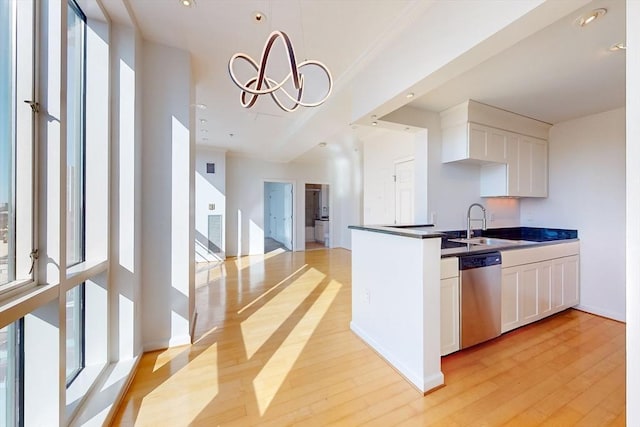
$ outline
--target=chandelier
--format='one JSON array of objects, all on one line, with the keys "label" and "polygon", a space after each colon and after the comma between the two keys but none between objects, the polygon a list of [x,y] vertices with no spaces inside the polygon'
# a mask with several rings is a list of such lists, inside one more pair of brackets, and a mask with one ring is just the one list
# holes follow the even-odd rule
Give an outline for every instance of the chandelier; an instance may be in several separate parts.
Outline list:
[{"label": "chandelier", "polygon": [[[259,63],[245,53],[237,53],[232,56],[228,64],[229,75],[233,81],[241,90],[240,102],[243,107],[248,108],[252,107],[260,95],[270,95],[278,107],[287,112],[293,112],[301,106],[306,107],[317,107],[326,101],[332,91],[333,81],[329,69],[321,62],[314,60],[306,60],[297,64],[292,44],[286,33],[282,31],[273,31],[269,36],[265,44]],[[328,83],[326,91],[319,101],[309,102],[304,100],[304,93],[305,83],[303,70],[315,67],[321,70],[326,76]],[[278,39],[282,40],[287,58],[289,73],[279,82],[266,75],[267,61],[275,43]],[[258,74],[243,83],[236,76],[233,65],[239,60],[244,60]],[[294,90],[294,94],[288,93],[284,86],[290,79]],[[282,100],[279,95],[288,98],[287,106]]]}]

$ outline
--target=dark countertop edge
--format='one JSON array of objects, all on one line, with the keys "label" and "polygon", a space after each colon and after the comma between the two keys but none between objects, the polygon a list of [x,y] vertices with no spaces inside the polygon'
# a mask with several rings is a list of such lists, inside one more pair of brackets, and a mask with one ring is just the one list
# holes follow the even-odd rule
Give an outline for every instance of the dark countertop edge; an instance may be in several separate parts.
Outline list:
[{"label": "dark countertop edge", "polygon": [[467,248],[456,248],[444,249],[441,251],[452,251],[450,252],[441,254],[441,258],[458,257],[462,256],[494,252],[499,252],[507,250],[514,250],[521,249],[544,246],[574,242],[579,242],[580,238],[576,238],[572,239],[565,239],[551,240],[540,242],[519,243],[508,246],[469,245],[472,247],[477,247],[477,249],[471,250]]},{"label": "dark countertop edge", "polygon": [[[362,226],[352,225],[347,227],[350,229],[365,231],[380,233],[420,239],[433,238],[446,237],[446,233],[437,231],[424,231],[412,230],[407,227],[401,226],[397,227],[389,226]],[[420,227],[419,225],[414,227]],[[428,226],[422,226],[426,228]]]}]

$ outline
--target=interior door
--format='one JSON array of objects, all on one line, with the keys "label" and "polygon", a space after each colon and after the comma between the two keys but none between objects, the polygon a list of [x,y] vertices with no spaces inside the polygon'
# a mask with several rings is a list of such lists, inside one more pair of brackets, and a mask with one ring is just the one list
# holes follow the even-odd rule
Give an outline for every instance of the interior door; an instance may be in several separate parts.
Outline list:
[{"label": "interior door", "polygon": [[284,183],[283,188],[283,238],[282,242],[288,250],[293,250],[293,184],[289,183]]},{"label": "interior door", "polygon": [[413,224],[414,220],[414,159],[405,161],[395,163],[395,224]]},{"label": "interior door", "polygon": [[278,193],[276,189],[271,189],[269,193],[269,231],[268,235],[275,240],[278,240],[277,236],[278,228],[278,220],[277,215],[278,207],[277,209],[278,201]]}]

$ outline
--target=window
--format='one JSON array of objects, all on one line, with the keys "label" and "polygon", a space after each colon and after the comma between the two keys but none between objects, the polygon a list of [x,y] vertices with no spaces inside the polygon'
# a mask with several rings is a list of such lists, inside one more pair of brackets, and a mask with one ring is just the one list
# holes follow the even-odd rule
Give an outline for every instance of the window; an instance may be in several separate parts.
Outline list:
[{"label": "window", "polygon": [[35,108],[34,99],[34,40],[34,1],[13,1],[0,1],[0,285],[3,290],[10,289],[12,284],[17,286],[33,279],[30,256],[33,249],[33,233],[34,225],[33,192]]},{"label": "window", "polygon": [[15,257],[13,244],[9,248],[9,243],[15,240],[10,236],[15,232],[10,220],[13,216],[12,195],[13,173],[12,156],[13,150],[13,72],[13,37],[14,29],[13,8],[11,2],[3,1],[0,5],[0,285],[6,284],[15,278],[13,270],[9,272],[9,260]]},{"label": "window", "polygon": [[[86,18],[74,0],[68,1],[67,41],[67,268],[85,261],[85,116],[86,104],[85,100],[86,64]],[[68,387],[84,367],[84,283],[83,283],[66,292],[66,378]]]},{"label": "window", "polygon": [[85,159],[85,92],[86,70],[86,18],[75,2],[70,0],[68,10],[67,35],[67,196],[67,266],[72,266],[81,262],[85,261],[84,229]]},{"label": "window", "polygon": [[23,329],[21,320],[1,329],[0,330],[0,426],[22,425],[22,391],[23,387],[22,364],[22,345],[23,341],[22,334]]},{"label": "window", "polygon": [[85,325],[84,296],[85,294],[84,289],[85,285],[83,283],[66,292],[66,377],[68,385],[75,379],[84,366],[84,335]]}]

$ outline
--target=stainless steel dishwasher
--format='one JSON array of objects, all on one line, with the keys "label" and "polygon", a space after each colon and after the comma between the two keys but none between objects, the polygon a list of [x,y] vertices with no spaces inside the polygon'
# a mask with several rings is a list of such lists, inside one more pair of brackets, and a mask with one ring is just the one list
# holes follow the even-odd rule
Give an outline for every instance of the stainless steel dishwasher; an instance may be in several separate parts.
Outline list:
[{"label": "stainless steel dishwasher", "polygon": [[469,255],[459,257],[459,267],[461,280],[460,295],[460,334],[461,348],[466,348],[499,336],[501,332],[501,254],[497,252]]}]

